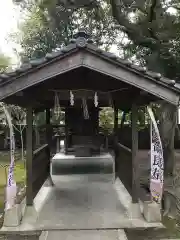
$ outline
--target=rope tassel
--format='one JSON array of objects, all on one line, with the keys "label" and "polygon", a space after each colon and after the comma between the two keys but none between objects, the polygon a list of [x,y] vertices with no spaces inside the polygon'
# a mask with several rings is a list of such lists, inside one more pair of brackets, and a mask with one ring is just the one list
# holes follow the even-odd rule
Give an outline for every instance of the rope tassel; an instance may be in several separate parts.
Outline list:
[{"label": "rope tassel", "polygon": [[113,109],[113,102],[111,94],[109,94],[109,107],[112,107]]},{"label": "rope tassel", "polygon": [[58,119],[60,115],[61,111],[60,103],[59,102],[59,98],[57,93],[56,91],[55,96],[54,110],[54,112],[56,119]]},{"label": "rope tassel", "polygon": [[85,98],[82,98],[82,104],[84,116],[84,119],[89,119],[89,114],[87,104],[87,102]]}]

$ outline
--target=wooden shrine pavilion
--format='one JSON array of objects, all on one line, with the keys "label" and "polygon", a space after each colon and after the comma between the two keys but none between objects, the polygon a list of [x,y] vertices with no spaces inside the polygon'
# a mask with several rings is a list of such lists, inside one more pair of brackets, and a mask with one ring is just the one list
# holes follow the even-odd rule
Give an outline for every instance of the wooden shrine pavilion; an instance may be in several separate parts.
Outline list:
[{"label": "wooden shrine pavilion", "polygon": [[[114,126],[114,137],[116,137],[118,126],[118,109],[128,112],[132,111],[132,149],[129,149],[119,143],[119,151],[121,156],[121,151],[125,152],[124,158],[118,158],[119,162],[115,168],[124,184],[130,191],[132,195],[133,202],[138,202],[138,197],[139,187],[137,179],[138,163],[138,156],[137,158],[138,146],[137,111],[139,107],[161,99],[170,103],[178,107],[180,98],[180,90],[174,80],[170,80],[163,77],[159,74],[149,71],[145,68],[133,65],[129,62],[121,59],[114,54],[102,50],[95,45],[89,35],[82,30],[75,35],[68,45],[51,53],[47,53],[45,57],[40,59],[31,60],[12,72],[4,73],[0,75],[0,100],[8,104],[15,104],[27,109],[27,170],[27,180],[26,203],[29,206],[33,205],[33,200],[41,187],[50,174],[51,142],[52,142],[51,121],[50,109],[54,108],[54,103],[55,93],[58,93],[60,106],[65,112],[65,155],[72,154],[79,157],[88,157],[94,154],[100,154],[100,149],[103,144],[101,138],[99,138],[99,111],[101,107],[113,106],[115,115]],[[34,112],[42,111],[46,110],[47,144],[34,151],[33,146],[33,116]],[[88,116],[84,117],[82,113],[82,103],[85,102],[85,111]],[[96,95],[98,103],[93,103]],[[125,155],[128,156],[126,160]]]}]

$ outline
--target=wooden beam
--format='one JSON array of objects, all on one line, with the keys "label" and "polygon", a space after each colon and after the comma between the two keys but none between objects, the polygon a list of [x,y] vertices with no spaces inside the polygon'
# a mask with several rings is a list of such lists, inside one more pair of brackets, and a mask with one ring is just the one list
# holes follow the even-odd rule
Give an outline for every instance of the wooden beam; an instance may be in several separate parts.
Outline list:
[{"label": "wooden beam", "polygon": [[6,98],[7,97],[18,92],[28,88],[38,83],[44,82],[45,80],[50,79],[58,75],[63,73],[68,72],[81,66],[82,66],[82,57],[81,53],[77,54],[78,53],[75,53],[70,56],[64,57],[59,61],[56,59],[49,64],[44,64],[44,67],[38,68],[33,68],[25,73],[20,77],[15,78],[11,81],[0,88],[0,99]]},{"label": "wooden beam", "polygon": [[138,114],[138,108],[136,104],[133,104],[132,107],[131,118],[132,136],[132,199],[133,203],[137,203],[138,201],[138,173],[137,175],[138,167],[138,160],[137,156],[138,150],[138,130],[137,126]]},{"label": "wooden beam", "polygon": [[150,77],[144,76],[144,74],[139,73],[135,70],[129,68],[123,67],[118,65],[116,61],[106,61],[109,59],[103,60],[103,56],[98,58],[94,55],[92,54],[90,55],[86,53],[84,53],[83,61],[83,65],[88,68],[106,75],[110,76],[115,79],[119,80],[119,81],[127,83],[133,86],[150,93],[151,94],[172,104],[178,106],[179,102],[179,95],[178,90],[160,81],[156,81],[156,80]]},{"label": "wooden beam", "polygon": [[117,146],[121,149],[122,149],[130,153],[132,153],[132,150],[126,146],[118,142],[117,141]]},{"label": "wooden beam", "polygon": [[27,109],[27,127],[26,138],[27,136],[26,145],[27,156],[26,159],[26,184],[27,188],[26,195],[26,202],[27,206],[32,206],[33,204],[33,184],[32,186],[33,180],[33,171],[32,167],[33,159],[33,111],[31,106],[30,105]]}]

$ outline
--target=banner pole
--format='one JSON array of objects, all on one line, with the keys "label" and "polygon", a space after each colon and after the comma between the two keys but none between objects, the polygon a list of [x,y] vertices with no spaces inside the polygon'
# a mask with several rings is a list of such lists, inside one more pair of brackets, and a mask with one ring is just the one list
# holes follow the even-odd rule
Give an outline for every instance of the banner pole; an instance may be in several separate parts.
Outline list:
[{"label": "banner pole", "polygon": [[6,116],[7,121],[8,123],[10,134],[10,156],[11,160],[8,172],[7,182],[6,191],[6,200],[5,209],[7,210],[13,207],[15,203],[16,194],[17,192],[17,188],[16,183],[14,179],[14,174],[15,156],[15,143],[13,127],[11,117],[7,109],[3,103],[3,109]]},{"label": "banner pole", "polygon": [[151,172],[150,185],[150,189],[153,202],[154,201],[158,203],[162,203],[161,202],[163,191],[163,184],[164,178],[163,180],[164,171],[164,167],[163,150],[160,136],[159,131],[155,117],[151,107],[147,107],[148,113],[150,117],[150,125],[151,151]]}]

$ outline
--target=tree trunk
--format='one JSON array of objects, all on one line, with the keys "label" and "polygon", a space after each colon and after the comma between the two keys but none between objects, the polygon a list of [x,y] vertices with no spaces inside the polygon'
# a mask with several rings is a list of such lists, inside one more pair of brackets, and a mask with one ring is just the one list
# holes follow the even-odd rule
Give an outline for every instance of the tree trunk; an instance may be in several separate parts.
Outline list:
[{"label": "tree trunk", "polygon": [[174,158],[174,140],[176,124],[177,114],[177,108],[174,106],[166,102],[164,102],[161,104],[160,113],[160,133],[163,147],[164,155],[164,176],[166,177],[173,176],[175,159]]},{"label": "tree trunk", "polygon": [[175,218],[179,217],[180,201],[179,202],[180,196],[179,186],[180,184],[180,180],[179,173],[177,176],[176,170],[175,172],[176,166],[174,150],[174,140],[175,132],[177,117],[177,108],[174,106],[166,102],[162,102],[160,110],[160,117],[159,115],[160,123],[160,127],[159,125],[163,149],[164,157],[164,195],[163,199],[164,203],[164,215],[167,215],[173,218]]}]

